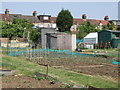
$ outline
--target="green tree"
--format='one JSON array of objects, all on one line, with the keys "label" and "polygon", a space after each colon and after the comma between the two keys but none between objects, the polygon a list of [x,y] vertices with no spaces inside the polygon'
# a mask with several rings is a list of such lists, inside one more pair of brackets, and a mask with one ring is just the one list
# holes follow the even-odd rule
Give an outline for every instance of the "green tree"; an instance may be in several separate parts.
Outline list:
[{"label": "green tree", "polygon": [[70,29],[73,24],[73,17],[70,12],[71,11],[62,9],[59,13],[57,17],[56,22],[58,29],[60,32],[69,31],[70,31]]},{"label": "green tree", "polygon": [[77,38],[82,39],[88,34],[92,32],[98,32],[99,30],[95,28],[98,26],[90,24],[90,22],[88,21],[84,24],[80,24],[77,28]]},{"label": "green tree", "polygon": [[41,28],[36,28],[38,29],[31,29],[30,32],[30,40],[32,40],[32,41],[35,45],[35,47],[38,43],[39,45],[40,34],[41,36],[40,29]]},{"label": "green tree", "polygon": [[109,30],[116,30],[117,29],[115,24],[112,22],[111,23],[107,23],[109,24],[103,26],[102,29]]},{"label": "green tree", "polygon": [[[29,37],[30,35],[29,39],[31,39],[33,43],[39,42],[38,41],[38,37],[40,34],[39,29],[40,31],[40,28],[36,29],[33,28],[34,24],[33,26],[32,22],[30,22],[25,19],[14,18],[12,24],[10,24],[10,30],[8,28],[9,26],[7,21],[2,21],[2,37],[8,37],[8,34],[10,39],[23,38],[24,32],[26,35],[26,39],[29,31]],[[9,32],[7,31],[9,30]]]},{"label": "green tree", "polygon": [[81,39],[88,34],[87,33],[86,31],[85,33],[86,28],[87,27],[83,24],[80,24],[77,28],[77,32],[76,37],[80,39]]},{"label": "green tree", "polygon": [[0,36],[4,37],[8,37],[8,23],[6,21],[2,21],[2,28],[0,30],[1,30],[1,34],[3,35]]}]

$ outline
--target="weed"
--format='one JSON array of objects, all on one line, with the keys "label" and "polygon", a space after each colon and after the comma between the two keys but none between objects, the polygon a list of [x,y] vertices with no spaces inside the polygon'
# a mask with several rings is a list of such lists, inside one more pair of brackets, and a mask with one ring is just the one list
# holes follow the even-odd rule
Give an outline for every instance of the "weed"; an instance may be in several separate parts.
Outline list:
[{"label": "weed", "polygon": [[35,76],[32,78],[38,79],[36,80],[41,80],[46,78],[44,77]]},{"label": "weed", "polygon": [[67,88],[72,88],[73,86],[73,84],[68,84],[64,87]]},{"label": "weed", "polygon": [[55,80],[51,80],[50,83],[51,84],[55,84],[57,82]]}]

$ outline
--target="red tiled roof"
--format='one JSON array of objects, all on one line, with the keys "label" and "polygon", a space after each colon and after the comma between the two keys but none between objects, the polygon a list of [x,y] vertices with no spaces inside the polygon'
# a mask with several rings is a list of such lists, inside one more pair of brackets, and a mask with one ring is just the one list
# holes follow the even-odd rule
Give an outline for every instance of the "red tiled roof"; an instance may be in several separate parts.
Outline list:
[{"label": "red tiled roof", "polygon": [[73,24],[77,25],[78,24],[84,24],[86,21],[82,19],[78,19],[76,18],[74,19],[73,20]]},{"label": "red tiled roof", "polygon": [[[79,19],[75,18],[74,20],[73,18],[73,23],[76,24],[81,24],[79,23],[83,24],[86,22],[82,19]],[[56,17],[50,17],[51,22],[56,22]]]},{"label": "red tiled roof", "polygon": [[[107,25],[108,23],[109,22],[105,20],[101,20],[89,19],[85,19],[87,20],[83,19],[75,18],[73,20],[73,24],[77,24],[75,25],[79,24],[83,24],[87,21],[88,21],[92,24],[99,25],[101,21],[102,25]],[[56,17],[50,17],[51,21],[52,22],[56,22]]]},{"label": "red tiled roof", "polygon": [[101,21],[102,25],[107,25],[109,22],[105,20],[96,20],[99,24]]},{"label": "red tiled roof", "polygon": [[2,19],[4,21],[8,20],[12,21],[15,16],[16,18],[16,16],[21,18],[21,14],[10,14],[8,15],[4,14],[0,14],[0,19]]},{"label": "red tiled roof", "polygon": [[21,19],[28,19],[26,20],[33,22],[33,23],[37,22],[35,23],[40,23],[39,19],[33,16],[24,15],[20,14],[9,14],[9,16],[5,14],[0,14],[0,19],[4,20],[2,21],[10,20],[12,22],[15,17],[17,17]]},{"label": "red tiled roof", "polygon": [[40,23],[39,19],[37,17],[25,15],[22,15],[24,19],[28,19],[27,20],[32,22],[33,23]]},{"label": "red tiled roof", "polygon": [[55,22],[54,23],[56,22],[56,17],[50,17],[51,22]]},{"label": "red tiled roof", "polygon": [[[83,24],[87,21],[88,21],[92,24],[99,25],[101,22],[103,26],[104,25],[107,25],[109,22],[105,20],[101,20],[89,19],[84,19],[74,18],[73,20],[73,24],[78,25],[79,24]],[[24,15],[20,14],[9,14],[10,20],[11,21],[12,21],[14,17],[18,17],[22,19],[26,19],[34,23],[34,22],[39,23],[40,22],[39,19],[33,16]],[[8,16],[4,14],[0,14],[0,17],[3,21],[8,20]],[[51,22],[55,23],[56,21],[56,17],[50,17]]]}]

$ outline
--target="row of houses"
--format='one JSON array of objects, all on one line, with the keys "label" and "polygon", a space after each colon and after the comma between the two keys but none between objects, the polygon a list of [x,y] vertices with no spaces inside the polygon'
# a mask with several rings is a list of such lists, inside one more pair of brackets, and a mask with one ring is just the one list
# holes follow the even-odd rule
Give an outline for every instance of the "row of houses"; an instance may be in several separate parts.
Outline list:
[{"label": "row of houses", "polygon": [[[56,17],[52,17],[49,15],[37,15],[37,12],[35,11],[33,11],[33,15],[31,16],[19,14],[9,14],[9,10],[7,9],[5,10],[5,14],[0,14],[0,19],[1,17],[2,21],[10,21],[11,24],[14,18],[26,19],[34,24],[35,27],[39,27],[43,28],[41,30],[41,47],[44,48],[59,49],[66,50],[70,50],[74,51],[76,48],[76,33],[73,31],[76,31],[76,27],[80,24],[83,24],[88,21],[92,24],[96,25],[98,29],[102,29],[102,26],[112,22],[113,21],[109,21],[109,17],[107,16],[104,17],[104,20],[87,19],[87,18],[86,14],[83,14],[81,19],[79,18],[74,18],[73,21],[73,26],[71,28],[72,34],[64,33],[57,32],[56,25]],[[102,43],[112,43],[113,47],[117,47],[118,40],[117,39],[120,35],[120,31],[107,30],[103,30],[98,33],[91,33],[84,37],[84,45],[85,43],[87,44],[83,46],[86,48],[91,48],[95,47],[92,45],[96,44],[100,44],[102,46],[101,42]],[[116,22],[114,19],[114,24],[115,24],[117,25],[119,21]],[[114,35],[114,38],[110,38],[113,37]]]},{"label": "row of houses", "polygon": [[[16,14],[9,14],[10,10],[9,12],[9,9],[6,9],[4,14],[0,14],[0,19],[2,19],[2,21],[10,21],[11,24],[14,18],[26,19],[31,22],[37,27],[46,28],[51,28],[49,27],[53,28],[56,28],[56,18],[58,17],[51,17],[51,15],[37,15],[37,11],[33,11],[32,15],[28,15]],[[96,25],[97,27],[95,28],[102,29],[102,26],[109,24],[108,23],[114,22],[115,25],[118,25],[120,21],[110,20],[110,22],[109,21],[109,17],[107,16],[104,17],[104,20],[89,19],[87,19],[87,15],[85,14],[84,14],[79,18],[74,18],[73,21],[73,25],[77,27],[79,24],[83,24],[87,22],[88,21],[92,24]],[[117,28],[119,27],[117,26],[116,26]]]}]

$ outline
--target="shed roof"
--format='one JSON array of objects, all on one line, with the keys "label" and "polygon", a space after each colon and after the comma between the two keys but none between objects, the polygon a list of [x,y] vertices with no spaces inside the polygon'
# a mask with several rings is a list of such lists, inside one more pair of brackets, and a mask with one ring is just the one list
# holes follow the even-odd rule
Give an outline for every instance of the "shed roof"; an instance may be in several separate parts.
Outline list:
[{"label": "shed roof", "polygon": [[116,30],[102,30],[98,32],[100,32],[107,31],[113,33],[120,33],[120,31],[118,30],[114,31]]},{"label": "shed roof", "polygon": [[83,38],[97,38],[98,37],[98,33],[97,32],[94,32],[90,33]]}]

